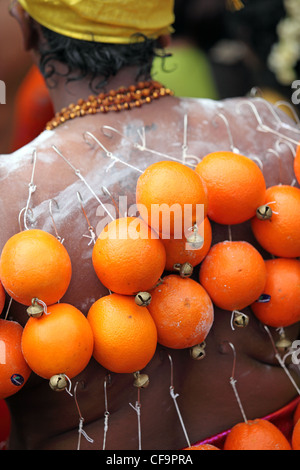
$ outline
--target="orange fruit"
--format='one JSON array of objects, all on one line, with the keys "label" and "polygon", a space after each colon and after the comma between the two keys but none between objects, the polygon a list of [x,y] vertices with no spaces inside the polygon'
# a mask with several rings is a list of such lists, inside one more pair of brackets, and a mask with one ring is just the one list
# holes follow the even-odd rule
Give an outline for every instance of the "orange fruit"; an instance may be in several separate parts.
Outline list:
[{"label": "orange fruit", "polygon": [[214,312],[212,302],[206,291],[200,284],[190,278],[184,279],[177,275],[170,275],[163,278],[163,283],[151,291],[152,299],[148,308],[153,318],[157,328],[158,334],[158,342],[162,345],[174,349],[180,349],[189,348],[202,343],[206,338],[212,326],[214,318]]},{"label": "orange fruit", "polygon": [[126,295],[132,295],[142,291],[147,291],[155,285],[164,271],[166,259],[165,249],[161,241],[142,219],[131,217],[118,219],[108,224],[101,233],[94,246],[92,258],[95,271],[102,284],[115,293]]},{"label": "orange fruit", "polygon": [[278,257],[289,258],[295,258],[300,257],[300,189],[290,186],[281,185],[268,188],[265,197],[264,204],[269,206],[273,212],[271,219],[267,220],[259,220],[256,216],[252,220],[252,229],[255,237],[261,246],[270,253]]},{"label": "orange fruit", "polygon": [[151,360],[154,355],[157,344],[157,332],[155,324],[147,308],[138,306],[133,297],[125,296],[117,294],[112,294],[101,298],[93,304],[89,311],[87,318],[91,326],[95,340],[93,356],[103,367],[112,372],[119,373],[133,373],[142,370]]},{"label": "orange fruit", "polygon": [[213,451],[220,450],[220,449],[212,445],[206,444],[202,444],[204,445],[194,446],[188,447],[183,450],[196,450],[209,451]]},{"label": "orange fruit", "polygon": [[5,300],[6,296],[5,291],[3,287],[1,281],[0,284],[0,316],[2,312],[5,304]]},{"label": "orange fruit", "polygon": [[292,437],[292,449],[295,450],[300,450],[300,420],[298,420],[294,427]]},{"label": "orange fruit", "polygon": [[221,152],[212,153],[204,157],[202,161],[197,165],[196,170],[206,184],[208,196],[208,217],[219,224],[230,225],[240,224],[254,217],[257,209],[263,204],[266,188],[265,180],[262,172],[255,162],[244,156],[231,152]]},{"label": "orange fruit", "polygon": [[156,231],[168,235],[182,235],[186,229],[193,226],[197,220],[200,224],[203,221],[207,213],[207,198],[206,189],[199,175],[192,169],[178,162],[170,161],[163,161],[150,165],[138,179],[136,190],[136,197],[137,207],[142,218]]},{"label": "orange fruit", "polygon": [[294,162],[294,169],[296,178],[299,184],[300,184],[300,144],[297,148],[297,150]]},{"label": "orange fruit", "polygon": [[21,340],[23,329],[20,324],[12,321],[0,320],[0,399],[4,399],[17,393],[26,383],[30,377],[31,371],[23,356],[21,348]]},{"label": "orange fruit", "polygon": [[29,306],[33,298],[38,298],[48,305],[55,303],[61,299],[69,287],[72,273],[71,261],[65,248],[53,235],[41,230],[27,230],[19,233],[10,238],[5,245],[2,252],[0,262],[0,277],[4,287],[7,292],[13,299],[22,304]]},{"label": "orange fruit", "polygon": [[48,314],[44,314],[39,318],[29,318],[24,328],[22,339],[22,348],[23,354],[30,368],[39,376],[48,379],[57,374],[64,374],[71,379],[79,374],[87,365],[91,358],[93,350],[93,336],[91,328],[86,318],[78,309],[71,305],[62,303],[49,306],[47,310]]},{"label": "orange fruit", "polygon": [[[174,264],[183,264],[187,262],[191,264],[194,267],[201,263],[207,254],[211,247],[212,239],[212,230],[210,222],[208,218],[205,218],[204,222],[202,223],[197,232],[204,238],[204,242],[202,247],[198,249],[193,249],[185,237],[180,239],[171,238],[167,239],[162,238],[162,242],[165,248],[166,252],[166,262],[165,269],[169,271],[174,271]],[[192,236],[192,232],[190,232],[188,236]]]},{"label": "orange fruit", "polygon": [[224,450],[240,450],[244,451],[259,450],[292,450],[288,441],[281,431],[274,425],[268,421],[260,419],[255,419],[257,420],[248,421],[248,423],[240,423],[232,428],[225,441]]},{"label": "orange fruit", "polygon": [[290,326],[300,321],[300,261],[293,259],[288,259],[280,258],[266,261],[265,263],[267,271],[267,281],[264,290],[264,294],[272,296],[270,302],[264,303],[255,302],[252,306],[252,309],[257,318],[263,323],[269,326],[277,328]]},{"label": "orange fruit", "polygon": [[213,246],[202,263],[199,274],[200,283],[207,291],[215,305],[222,309],[231,311],[242,309],[250,305],[260,297],[264,291],[266,280],[266,269],[264,261],[259,252],[249,243],[242,241],[234,242],[226,241],[217,244]]}]

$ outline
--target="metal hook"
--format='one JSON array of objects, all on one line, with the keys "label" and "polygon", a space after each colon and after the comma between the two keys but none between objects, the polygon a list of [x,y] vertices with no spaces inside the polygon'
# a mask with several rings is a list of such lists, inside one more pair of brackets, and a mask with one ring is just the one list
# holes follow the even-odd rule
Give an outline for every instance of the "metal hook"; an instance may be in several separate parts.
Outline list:
[{"label": "metal hook", "polygon": [[[28,230],[27,221],[28,211],[30,210],[29,207],[33,193],[36,191],[37,187],[34,183],[34,178],[36,166],[37,158],[37,153],[35,148],[33,152],[31,161],[33,165],[32,173],[30,182],[28,186],[29,190],[28,196],[25,208],[24,207],[24,214],[23,221],[25,229]],[[21,212],[19,215],[19,226],[20,224],[20,216]]]},{"label": "metal hook", "polygon": [[243,106],[247,106],[250,107],[257,121],[258,125],[259,128],[263,128],[264,126],[263,122],[255,106],[252,101],[248,100],[240,102],[236,105],[236,110],[238,114],[241,114],[241,110],[239,109]]},{"label": "metal hook", "polygon": [[[25,210],[26,212],[26,207],[24,207],[19,213],[18,219],[19,227],[20,231],[23,231],[21,221],[22,215]],[[28,226],[24,216],[23,218],[24,228],[25,230],[29,230]],[[29,212],[31,216],[32,219],[33,217],[33,212],[31,208],[28,208],[27,211],[27,219]]]},{"label": "metal hook", "polygon": [[236,110],[238,114],[241,114],[240,108],[246,105],[251,108],[256,119],[258,124],[257,126],[257,130],[264,133],[269,133],[281,138],[281,139],[292,143],[298,146],[299,142],[279,132],[275,130],[264,124],[259,114],[257,109],[253,103],[251,101],[247,100],[239,103],[236,106]]},{"label": "metal hook", "polygon": [[282,359],[276,347],[274,340],[270,331],[267,325],[264,325],[264,329],[265,329],[270,339],[274,350],[275,356],[278,361],[280,365],[283,369],[286,374],[294,387],[299,395],[300,395],[300,390],[292,376],[286,366],[284,362],[287,356],[287,354],[284,359]]},{"label": "metal hook", "polygon": [[239,396],[236,385],[237,381],[235,378],[236,362],[236,351],[234,346],[231,342],[227,341],[224,341],[223,344],[226,343],[229,345],[233,353],[233,366],[231,375],[230,380],[230,385],[231,385],[235,395],[238,404],[245,423],[247,424],[248,422],[246,415]]},{"label": "metal hook", "polygon": [[175,394],[174,385],[174,370],[172,357],[169,353],[168,356],[170,363],[171,371],[170,386],[169,391],[170,389],[170,394],[173,400],[180,423],[187,442],[188,447],[192,446],[191,445],[190,440],[187,433],[180,411],[177,401],[177,399],[179,396],[179,394]]},{"label": "metal hook", "polygon": [[72,168],[75,174],[86,186],[101,206],[113,221],[116,219],[110,213],[96,194],[92,188],[86,180],[81,174],[80,170],[75,167],[74,166],[57,148],[57,147],[53,145],[52,147],[55,152]]},{"label": "metal hook", "polygon": [[85,210],[83,206],[83,200],[81,195],[79,191],[77,191],[77,197],[81,206],[82,211],[86,220],[88,225],[88,229],[90,233],[90,235],[83,235],[83,237],[88,238],[90,238],[90,241],[88,245],[95,244],[96,242],[96,233],[94,227],[91,225]]},{"label": "metal hook", "polygon": [[233,153],[239,153],[239,149],[238,149],[234,146],[233,137],[230,128],[229,122],[225,115],[221,113],[218,113],[212,122],[214,126],[217,126],[217,124],[215,120],[218,116],[224,122],[226,127],[229,140],[230,144],[230,148]]},{"label": "metal hook", "polygon": [[90,145],[86,138],[86,136],[88,136],[92,138],[97,144],[106,154],[106,156],[110,158],[112,161],[111,166],[110,164],[106,171],[109,171],[114,164],[118,162],[142,174],[144,172],[139,169],[128,163],[123,161],[117,157],[111,152],[107,149],[105,147],[91,132],[87,131],[86,131],[83,135],[85,142],[89,145]]},{"label": "metal hook", "polygon": [[285,141],[281,139],[278,139],[275,145],[279,152],[280,152],[280,145],[286,145],[290,150],[294,159],[296,156],[296,150],[292,144],[291,142]]},{"label": "metal hook", "polygon": [[280,127],[282,124],[282,122],[280,118],[276,112],[275,111],[270,102],[269,102],[263,98],[257,97],[259,98],[255,98],[256,101],[260,102],[266,106],[274,118],[277,123]]},{"label": "metal hook", "polygon": [[120,218],[121,216],[119,209],[115,200],[109,190],[104,186],[102,186],[102,190],[103,194],[109,196],[119,216]]},{"label": "metal hook", "polygon": [[[296,125],[300,125],[300,120],[294,108],[289,102],[282,100],[283,101],[278,101],[273,105],[278,108],[279,108],[283,106],[288,108],[291,113],[292,114],[295,121]],[[287,124],[282,121],[281,120],[282,124],[283,125],[289,128],[293,129],[293,128]],[[297,133],[298,132],[300,131],[298,129],[294,129]]]},{"label": "metal hook", "polygon": [[77,450],[80,450],[81,438],[82,434],[88,442],[93,443],[94,441],[95,440],[91,439],[83,429],[84,418],[83,417],[81,413],[81,411],[78,404],[77,395],[77,388],[79,384],[80,383],[84,386],[84,381],[79,382],[76,382],[74,389],[74,398],[76,406],[78,411],[79,417],[78,441],[77,446]]},{"label": "metal hook", "polygon": [[64,239],[61,238],[58,233],[56,224],[55,223],[52,210],[52,203],[54,202],[56,206],[56,207],[59,211],[59,206],[56,200],[55,199],[51,199],[49,202],[49,211],[52,221],[53,225],[56,235],[56,237],[61,244],[65,243],[64,242]]}]

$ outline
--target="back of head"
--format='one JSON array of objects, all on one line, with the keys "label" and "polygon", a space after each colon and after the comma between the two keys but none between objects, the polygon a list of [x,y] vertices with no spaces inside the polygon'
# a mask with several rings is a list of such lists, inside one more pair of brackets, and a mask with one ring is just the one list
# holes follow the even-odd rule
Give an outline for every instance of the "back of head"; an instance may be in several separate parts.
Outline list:
[{"label": "back of head", "polygon": [[[57,74],[66,76],[67,81],[88,77],[95,91],[103,86],[111,76],[115,76],[122,68],[132,66],[137,67],[137,79],[149,80],[153,58],[158,54],[163,56],[160,39],[164,35],[169,34],[172,30],[171,26],[174,21],[174,0],[149,0],[145,3],[141,0],[46,0],[19,0],[20,4],[29,15],[33,24],[38,25],[42,33],[36,47],[40,58],[39,66],[45,78],[50,78]],[[55,61],[66,65],[62,72],[55,65]],[[101,77],[100,81],[95,81],[97,77]]]}]

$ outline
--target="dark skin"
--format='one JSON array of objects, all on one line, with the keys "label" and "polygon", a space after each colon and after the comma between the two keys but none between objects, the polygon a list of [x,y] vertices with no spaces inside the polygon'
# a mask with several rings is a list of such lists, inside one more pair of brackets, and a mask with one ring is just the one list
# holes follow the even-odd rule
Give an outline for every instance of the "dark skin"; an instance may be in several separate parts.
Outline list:
[{"label": "dark skin", "polygon": [[[18,215],[26,203],[32,170],[31,159],[33,148],[37,149],[37,163],[35,177],[36,191],[32,197],[32,206],[37,228],[56,234],[49,213],[49,199],[56,199],[59,209],[53,210],[56,227],[72,260],[73,272],[70,286],[62,301],[74,305],[86,315],[93,302],[109,292],[100,283],[93,269],[91,259],[92,247],[82,235],[88,233],[88,227],[75,193],[80,190],[88,217],[95,228],[102,218],[97,215],[98,203],[74,172],[51,148],[54,144],[83,175],[104,203],[111,204],[110,197],[102,196],[101,185],[106,186],[117,202],[120,195],[127,195],[129,205],[135,203],[135,190],[138,173],[118,163],[107,172],[110,161],[97,145],[89,146],[82,137],[85,130],[93,133],[109,151],[142,170],[162,157],[135,149],[117,134],[104,135],[102,126],[110,126],[136,140],[138,131],[143,125],[146,129],[147,147],[181,159],[184,114],[188,114],[188,154],[201,158],[210,151],[230,150],[227,131],[221,121],[217,128],[211,123],[219,111],[227,116],[232,132],[235,145],[242,153],[260,158],[264,164],[267,186],[280,183],[290,184],[293,179],[292,156],[288,147],[282,147],[281,172],[275,158],[266,151],[276,144],[276,136],[256,132],[257,123],[251,109],[245,105],[237,119],[237,105],[241,100],[231,100],[223,103],[183,100],[173,97],[167,97],[130,112],[83,117],[66,124],[16,154],[1,157],[0,165],[1,185],[1,220],[5,221],[0,234],[0,248],[14,234],[19,231]],[[191,360],[188,350],[167,350],[159,345],[153,359],[142,372],[149,375],[151,385],[141,391],[142,449],[181,449],[187,446],[170,393],[170,353],[174,366],[174,391],[179,394],[178,402],[191,444],[223,431],[243,420],[229,382],[233,363],[232,350],[223,343],[229,341],[234,345],[237,355],[236,377],[239,393],[248,419],[262,417],[284,406],[297,396],[295,389],[276,360],[271,342],[264,328],[248,308],[243,311],[250,317],[249,327],[232,331],[230,323],[231,313],[215,309],[215,319],[213,327],[207,338],[206,357],[201,361]],[[12,415],[11,449],[43,450],[76,449],[79,418],[74,399],[65,392],[55,393],[50,389],[48,381],[32,374],[26,385],[16,394],[7,399]],[[72,379],[72,388],[78,381],[77,400],[84,420],[84,429],[95,443],[88,443],[82,436],[81,449],[102,450],[105,406],[104,395],[104,380],[109,374],[110,382],[107,388],[110,417],[106,449],[138,449],[137,418],[129,403],[135,404],[137,397],[132,374],[115,374],[107,371],[92,358],[87,368],[77,377]],[[56,109],[87,95],[88,83],[78,82],[67,88],[61,79],[56,89],[51,91]],[[26,14],[19,9],[14,12],[21,23],[26,46],[33,49],[37,61],[36,43],[38,39]],[[248,224],[232,227],[232,240],[247,240],[258,248]],[[136,70],[125,70],[109,84],[109,88],[133,84]],[[25,307],[13,302],[8,317],[25,325],[28,318]],[[213,224],[214,243],[228,239],[228,227]],[[299,324],[285,329],[288,337],[293,340],[299,337]],[[259,109],[263,119],[274,125],[270,112],[262,104]],[[276,340],[279,334],[274,329],[270,329]],[[265,258],[271,257],[260,249]],[[194,274],[197,280],[198,267]]]}]

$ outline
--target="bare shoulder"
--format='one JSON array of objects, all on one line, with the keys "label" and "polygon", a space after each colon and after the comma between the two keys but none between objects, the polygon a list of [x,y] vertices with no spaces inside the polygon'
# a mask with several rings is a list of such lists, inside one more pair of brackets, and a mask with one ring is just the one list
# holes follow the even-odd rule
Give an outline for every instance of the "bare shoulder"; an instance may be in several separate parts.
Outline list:
[{"label": "bare shoulder", "polygon": [[[19,213],[26,205],[29,192],[29,185],[31,178],[34,160],[34,152],[38,147],[42,149],[49,135],[41,135],[41,136],[31,143],[18,150],[13,153],[0,156],[0,178],[1,182],[0,189],[0,198],[1,202],[0,209],[0,217],[3,222],[1,227],[0,238],[0,247],[2,248],[5,242],[8,238],[19,230]],[[47,152],[44,152],[45,159]]]}]

